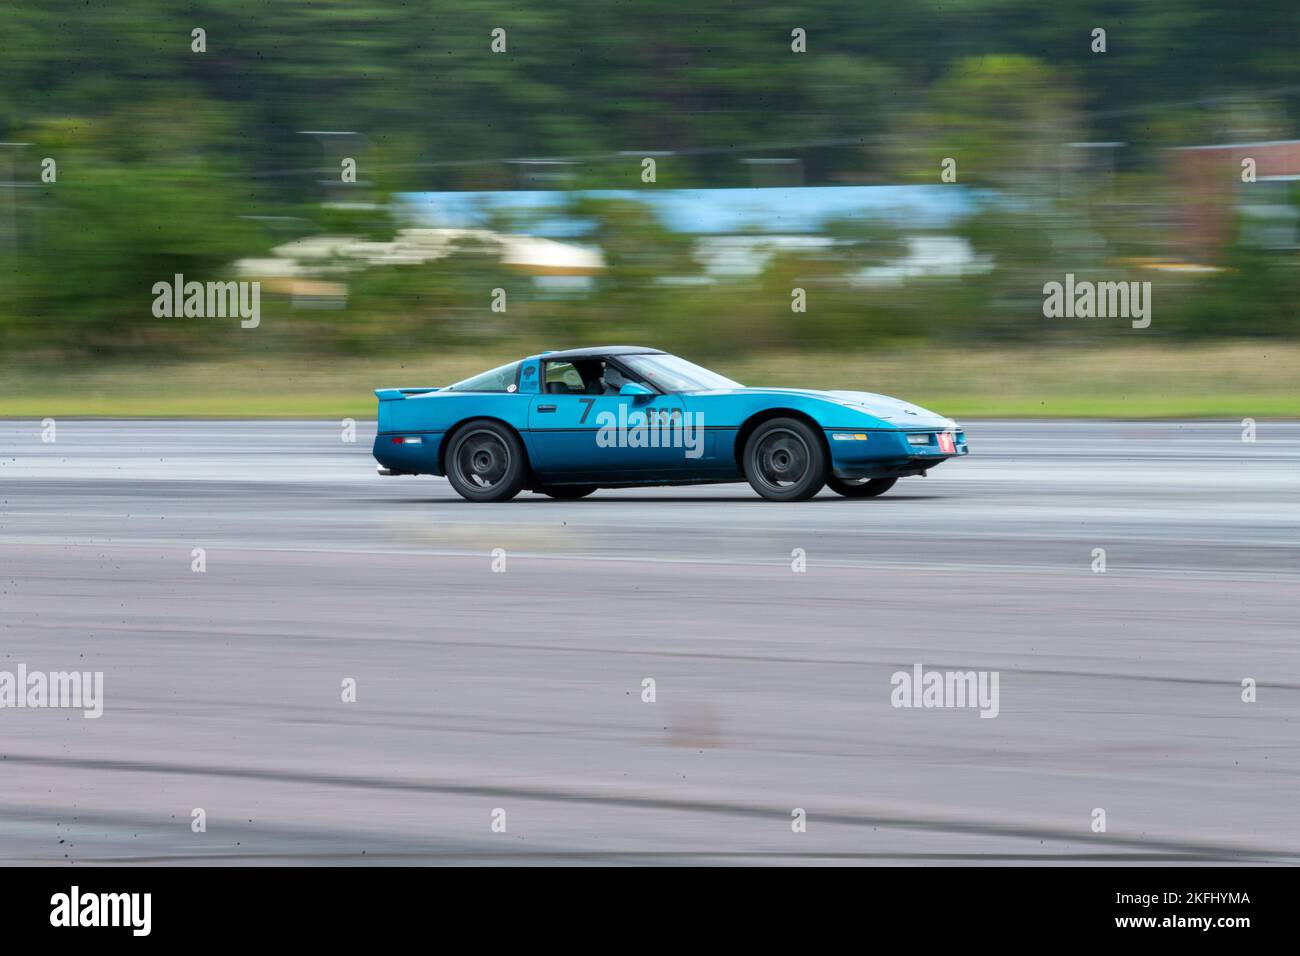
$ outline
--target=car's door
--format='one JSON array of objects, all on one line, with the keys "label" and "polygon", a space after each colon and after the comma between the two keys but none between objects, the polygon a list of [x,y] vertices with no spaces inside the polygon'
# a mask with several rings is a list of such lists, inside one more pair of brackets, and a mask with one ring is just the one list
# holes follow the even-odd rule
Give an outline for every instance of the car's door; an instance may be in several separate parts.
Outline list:
[{"label": "car's door", "polygon": [[688,422],[693,426],[695,446],[688,458],[687,465],[692,475],[702,478],[744,477],[739,473],[735,445],[741,422],[746,414],[731,394],[711,392],[694,392],[683,395],[684,407]]},{"label": "car's door", "polygon": [[[532,396],[529,417],[533,467],[539,474],[573,479],[642,480],[679,477],[686,469],[686,457],[680,436],[684,407],[679,396],[656,394],[602,394],[612,386],[606,383],[600,360],[574,363],[544,360],[540,394]],[[627,376],[611,367],[610,378],[622,382]]]}]

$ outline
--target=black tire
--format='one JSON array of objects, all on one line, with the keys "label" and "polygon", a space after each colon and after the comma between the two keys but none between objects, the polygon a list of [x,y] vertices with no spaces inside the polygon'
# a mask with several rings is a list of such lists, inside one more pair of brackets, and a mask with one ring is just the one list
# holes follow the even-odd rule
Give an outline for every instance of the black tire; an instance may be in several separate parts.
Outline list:
[{"label": "black tire", "polygon": [[453,488],[465,499],[477,502],[501,502],[515,497],[524,486],[529,473],[526,451],[516,433],[502,423],[487,419],[468,421],[456,430],[450,439],[445,458],[446,474]]},{"label": "black tire", "polygon": [[763,423],[751,434],[745,445],[743,459],[746,478],[757,493],[768,500],[781,501],[801,501],[814,497],[825,484],[828,470],[826,453],[820,437],[810,426],[796,418],[778,418]]},{"label": "black tire", "polygon": [[555,485],[553,486],[541,486],[534,490],[540,493],[557,500],[574,500],[586,497],[598,490],[598,485]]},{"label": "black tire", "polygon": [[840,495],[851,498],[862,498],[879,496],[893,487],[899,478],[855,479],[841,479],[832,475],[827,479],[827,484],[830,489]]}]

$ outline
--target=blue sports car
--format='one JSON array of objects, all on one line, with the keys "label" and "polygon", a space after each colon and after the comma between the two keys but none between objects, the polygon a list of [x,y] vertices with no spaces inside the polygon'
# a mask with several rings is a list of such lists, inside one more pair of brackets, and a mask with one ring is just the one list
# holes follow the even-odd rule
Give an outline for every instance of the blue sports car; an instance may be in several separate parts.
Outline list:
[{"label": "blue sports car", "polygon": [[963,431],[951,420],[896,399],[865,392],[748,387],[673,355],[652,348],[614,346],[543,352],[442,388],[378,388],[378,431],[373,452],[382,475],[444,474],[458,493],[470,501],[505,501],[526,489],[560,499],[580,499],[599,488],[748,481],[761,497],[777,501],[808,500],[826,486],[846,497],[872,497],[889,490],[900,477],[923,474],[948,459],[969,453]]}]

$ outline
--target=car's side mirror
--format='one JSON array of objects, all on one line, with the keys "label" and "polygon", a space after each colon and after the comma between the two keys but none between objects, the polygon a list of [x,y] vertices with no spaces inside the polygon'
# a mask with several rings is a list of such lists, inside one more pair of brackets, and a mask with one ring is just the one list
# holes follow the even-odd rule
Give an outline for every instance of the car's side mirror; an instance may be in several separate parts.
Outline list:
[{"label": "car's side mirror", "polygon": [[626,382],[620,387],[619,394],[623,396],[633,396],[634,398],[651,397],[654,393],[643,385],[633,382]]}]

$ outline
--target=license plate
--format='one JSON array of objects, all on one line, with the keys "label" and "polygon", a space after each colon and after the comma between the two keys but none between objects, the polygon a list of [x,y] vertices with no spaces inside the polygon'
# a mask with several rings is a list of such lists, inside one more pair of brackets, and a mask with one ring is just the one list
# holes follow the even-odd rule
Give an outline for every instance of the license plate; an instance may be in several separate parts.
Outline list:
[{"label": "license plate", "polygon": [[939,433],[937,437],[940,450],[942,454],[955,454],[955,442],[953,434],[949,433]]}]

